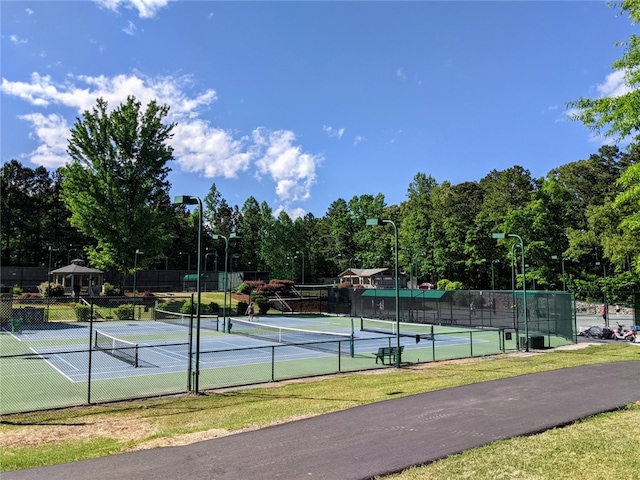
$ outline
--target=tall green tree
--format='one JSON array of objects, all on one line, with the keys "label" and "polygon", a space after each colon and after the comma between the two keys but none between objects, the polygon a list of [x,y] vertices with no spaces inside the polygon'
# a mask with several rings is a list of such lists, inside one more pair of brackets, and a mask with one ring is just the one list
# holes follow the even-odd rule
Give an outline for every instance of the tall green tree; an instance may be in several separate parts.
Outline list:
[{"label": "tall green tree", "polygon": [[366,220],[370,218],[382,218],[386,205],[384,194],[379,193],[376,196],[367,194],[353,197],[348,203],[349,211],[352,219],[353,231],[353,239],[354,249],[351,259],[352,267],[363,268],[375,268],[381,266],[380,259],[382,252],[376,250],[376,239],[380,233],[378,229],[366,226]]},{"label": "tall green tree", "polygon": [[[640,37],[632,34],[629,39],[618,44],[624,47],[623,55],[612,63],[613,70],[623,78],[625,88],[611,95],[594,99],[585,97],[573,101],[567,102],[567,106],[573,109],[570,118],[582,122],[590,129],[605,136],[614,138],[618,141],[630,138],[637,144],[640,139],[640,88]],[[622,14],[627,14],[633,24],[640,22],[640,7],[637,0],[627,0],[620,2],[612,2],[612,6],[620,9]]]},{"label": "tall green tree", "polygon": [[260,254],[260,236],[262,219],[260,211],[260,205],[254,197],[250,196],[244,203],[241,210],[241,219],[238,231],[242,238],[242,248],[243,246],[242,257],[238,260],[245,270],[262,270],[264,267],[261,261]]},{"label": "tall green tree", "polygon": [[[614,138],[618,142],[631,139],[632,151],[637,151],[640,137],[640,37],[632,34],[627,41],[617,44],[624,48],[622,56],[613,62],[612,67],[614,74],[623,79],[623,83],[615,93],[594,99],[585,97],[566,103],[573,110],[570,118],[582,122],[587,128],[606,137]],[[637,233],[640,229],[640,217],[636,213],[640,203],[640,163],[634,163],[622,173],[619,183],[623,188],[615,200],[613,206],[618,207],[631,205],[633,212],[620,219],[621,225]],[[612,2],[613,7],[619,9],[622,14],[626,14],[633,24],[640,22],[640,4],[635,0],[625,0],[621,2]],[[640,273],[640,254],[636,254],[636,269]]]},{"label": "tall green tree", "polygon": [[[68,148],[72,162],[61,169],[62,183],[61,197],[71,212],[70,222],[81,232],[96,240],[97,245],[88,252],[92,262],[96,267],[106,270],[112,269],[124,276],[132,270],[136,249],[147,252],[161,252],[170,235],[165,228],[166,215],[175,213],[167,193],[170,185],[166,178],[170,170],[167,164],[173,157],[173,149],[168,143],[175,125],[162,123],[170,108],[152,101],[143,109],[141,102],[130,96],[126,102],[109,112],[107,102],[100,97],[91,111],[85,111],[72,128]],[[143,256],[137,260],[143,266],[148,260]]]},{"label": "tall green tree", "polygon": [[401,245],[404,247],[402,251],[402,265],[408,270],[414,269],[419,279],[427,270],[427,264],[426,259],[429,254],[430,246],[428,240],[433,218],[432,192],[438,185],[434,177],[419,172],[414,177],[407,190],[407,200],[400,205],[402,216],[402,228],[399,233]]},{"label": "tall green tree", "polygon": [[24,166],[15,159],[2,166],[0,170],[0,210],[2,214],[0,225],[0,241],[1,263],[5,265],[36,266],[47,265],[49,245],[58,250],[52,257],[53,265],[60,266],[66,263],[70,253],[82,257],[82,247],[89,243],[86,238],[71,227],[68,220],[69,212],[64,203],[59,201],[60,177],[57,172],[50,172],[40,165],[34,169]]}]

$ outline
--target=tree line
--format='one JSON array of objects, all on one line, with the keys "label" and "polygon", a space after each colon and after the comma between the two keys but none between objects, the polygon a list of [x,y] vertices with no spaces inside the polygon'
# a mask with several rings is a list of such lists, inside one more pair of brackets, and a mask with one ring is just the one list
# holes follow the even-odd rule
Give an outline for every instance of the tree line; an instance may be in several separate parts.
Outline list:
[{"label": "tree line", "polygon": [[[624,219],[637,214],[634,208],[614,205],[624,191],[619,178],[629,167],[639,162],[637,151],[625,152],[614,146],[604,146],[588,158],[559,166],[542,178],[533,178],[529,171],[517,165],[503,171],[492,170],[478,182],[439,183],[426,173],[417,172],[407,189],[406,200],[398,205],[388,205],[382,193],[335,200],[322,218],[309,214],[293,220],[284,210],[275,217],[271,206],[250,196],[241,206],[228,204],[213,184],[203,200],[204,235],[202,249],[206,270],[224,269],[225,239],[213,240],[213,234],[227,237],[233,270],[267,271],[272,277],[302,281],[313,283],[349,268],[394,267],[394,231],[390,226],[367,227],[366,218],[391,219],[399,228],[399,267],[417,283],[449,280],[469,289],[512,289],[512,248],[491,238],[494,232],[514,233],[524,238],[527,288],[571,290],[583,297],[597,297],[605,280],[611,289],[633,290],[639,286],[635,260],[640,254],[640,242],[631,229],[623,227]],[[50,246],[55,247],[54,264],[59,266],[76,257],[87,258],[96,268],[117,270],[124,275],[130,274],[136,262],[139,269],[187,269],[189,262],[195,271],[199,213],[173,204],[166,193],[167,183],[159,182],[154,195],[137,204],[124,187],[115,188],[107,203],[93,196],[111,183],[87,189],[88,180],[83,180],[78,187],[88,209],[81,211],[83,225],[74,226],[72,211],[64,200],[62,181],[71,177],[67,166],[51,173],[42,167],[28,168],[14,160],[3,166],[1,178],[3,219],[1,225],[2,265],[47,266]],[[522,286],[520,258],[516,250],[515,272],[517,288]],[[134,260],[136,250],[144,252]]]}]

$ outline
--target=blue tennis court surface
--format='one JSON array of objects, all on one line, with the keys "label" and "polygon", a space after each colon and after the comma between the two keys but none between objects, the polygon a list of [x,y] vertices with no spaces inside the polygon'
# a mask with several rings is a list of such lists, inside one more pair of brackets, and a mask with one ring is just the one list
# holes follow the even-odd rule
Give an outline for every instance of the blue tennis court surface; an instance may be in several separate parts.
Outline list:
[{"label": "blue tennis court surface", "polygon": [[[190,356],[195,350],[195,331],[189,348],[189,328],[181,325],[158,321],[115,321],[111,322],[96,322],[91,330],[88,324],[72,324],[52,329],[34,329],[12,334],[16,339],[29,345],[30,350],[71,382],[86,382],[91,361],[91,380],[157,375],[184,372],[189,368]],[[210,319],[203,319],[201,323],[199,356],[200,370],[269,363],[273,358],[276,345],[278,362],[297,361],[327,357],[335,357],[336,353],[320,351],[316,349],[318,345],[292,346],[242,335],[224,333],[222,322],[215,323]],[[361,331],[360,318],[336,317],[270,316],[256,318],[256,322],[280,327],[322,331],[349,335],[353,334],[353,353],[357,356],[372,356],[380,347],[396,346],[397,338],[394,331],[385,333]],[[464,335],[436,334],[431,336],[432,327],[424,325],[402,325],[400,341],[406,350],[451,346],[483,342],[483,339],[471,339]],[[93,349],[89,352],[87,346],[96,330],[136,345],[137,367],[107,352]],[[349,343],[340,341],[342,355],[349,354]],[[416,342],[416,335],[420,335],[420,343]],[[393,322],[386,322],[388,327]]]}]

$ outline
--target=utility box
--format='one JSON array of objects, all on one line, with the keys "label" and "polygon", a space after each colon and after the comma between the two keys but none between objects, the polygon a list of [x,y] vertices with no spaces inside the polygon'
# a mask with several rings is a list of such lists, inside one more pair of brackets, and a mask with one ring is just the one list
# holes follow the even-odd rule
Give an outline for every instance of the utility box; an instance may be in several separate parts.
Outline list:
[{"label": "utility box", "polygon": [[[529,337],[529,348],[534,349],[545,349],[544,340],[544,336],[540,335],[533,335]],[[526,349],[526,337],[522,336],[520,338],[520,345],[521,349]]]}]

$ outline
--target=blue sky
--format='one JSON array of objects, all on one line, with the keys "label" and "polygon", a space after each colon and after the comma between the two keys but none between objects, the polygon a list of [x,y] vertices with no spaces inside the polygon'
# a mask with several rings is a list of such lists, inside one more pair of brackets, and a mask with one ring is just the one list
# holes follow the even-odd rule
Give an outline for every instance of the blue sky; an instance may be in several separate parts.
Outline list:
[{"label": "blue sky", "polygon": [[639,29],[603,1],[417,2],[229,2],[142,0],[56,1],[1,1],[1,27],[1,162],[17,159],[26,166],[56,168],[67,162],[66,141],[75,119],[101,95],[113,108],[132,94],[145,103],[152,99],[171,105],[171,120],[176,122],[170,194],[205,196],[213,182],[229,204],[241,206],[249,195],[295,217],[308,212],[323,217],[332,201],[364,194],[384,194],[389,205],[405,201],[408,186],[418,171],[431,175],[439,182],[478,181],[491,171],[522,165],[538,178],[557,166],[587,157],[604,143],[578,123],[568,120],[565,102],[584,96],[596,97],[625,92],[621,77],[611,70],[611,63],[623,53],[615,44]]}]

